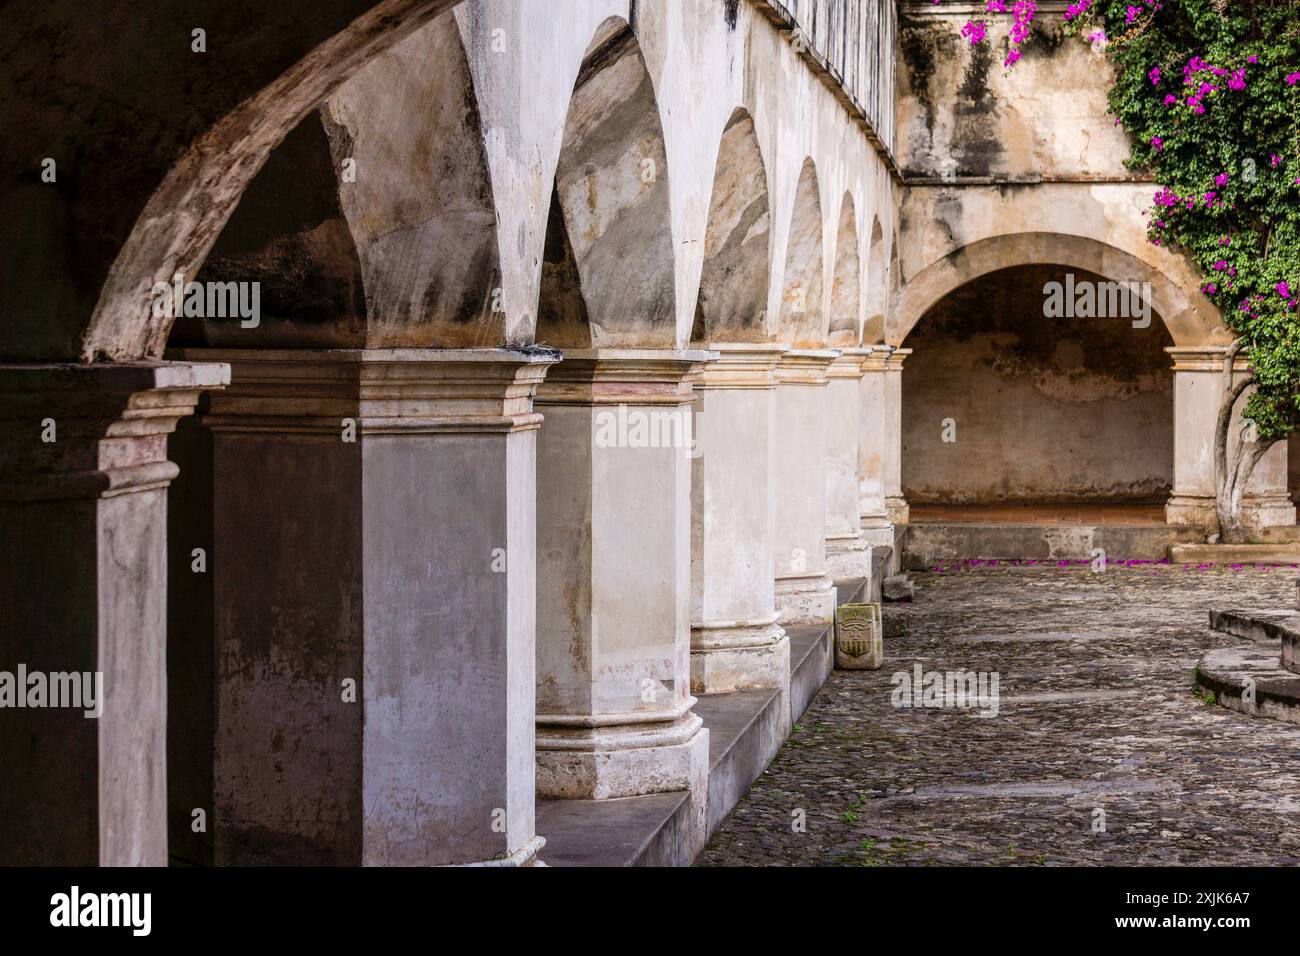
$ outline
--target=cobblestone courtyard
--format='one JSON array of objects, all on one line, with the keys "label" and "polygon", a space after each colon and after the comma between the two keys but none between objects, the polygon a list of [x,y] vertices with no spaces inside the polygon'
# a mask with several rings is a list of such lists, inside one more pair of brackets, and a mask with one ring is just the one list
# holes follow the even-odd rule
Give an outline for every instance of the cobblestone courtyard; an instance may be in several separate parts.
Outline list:
[{"label": "cobblestone courtyard", "polygon": [[[1294,607],[1296,568],[1190,568],[1178,566],[1113,566],[1098,575],[1085,566],[997,566],[913,574],[918,589],[913,605],[886,605],[890,622],[905,622],[906,633],[886,639],[887,664],[877,672],[836,672],[802,718],[780,754],[718,831],[700,859],[700,865],[1259,865],[1300,863],[1300,727],[1242,716],[1204,702],[1192,693],[1192,669],[1206,649],[1236,640],[1207,628],[1210,607]],[[925,671],[987,671],[1000,676],[999,715],[981,719],[978,710],[891,707],[891,675],[920,663]],[[1093,832],[1098,807],[1105,812],[1105,832]],[[806,812],[806,833],[792,826]]]}]

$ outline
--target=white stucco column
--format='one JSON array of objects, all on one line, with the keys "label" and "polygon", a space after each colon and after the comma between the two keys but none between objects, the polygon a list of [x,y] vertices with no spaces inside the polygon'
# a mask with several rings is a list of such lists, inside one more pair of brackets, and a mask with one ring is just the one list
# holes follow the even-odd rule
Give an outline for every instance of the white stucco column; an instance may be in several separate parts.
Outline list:
[{"label": "white stucco column", "polygon": [[887,511],[892,524],[905,524],[909,521],[910,508],[903,494],[901,484],[902,376],[904,360],[912,353],[912,349],[895,349],[887,358],[885,372],[886,407],[885,416],[885,483]]},{"label": "white stucco column", "polygon": [[214,576],[216,691],[213,828],[217,863],[322,863],[352,865],[528,865],[541,847],[534,824],[535,457],[540,419],[530,402],[554,355],[504,350],[187,350],[231,364],[232,385],[202,419],[213,434],[213,549],[206,572]]},{"label": "white stucco column", "polygon": [[0,365],[0,664],[11,694],[0,714],[0,866],[164,866],[168,865],[166,767],[167,495],[178,468],[167,457],[167,434],[194,409],[202,391],[223,387],[229,371],[220,365],[144,361],[114,365]]},{"label": "white stucco column", "polygon": [[[1224,347],[1170,347],[1165,350],[1172,356],[1174,373],[1174,478],[1172,495],[1166,506],[1166,521],[1172,525],[1211,527],[1217,523],[1215,504],[1217,481],[1214,454],[1215,429],[1223,392],[1222,375]],[[1243,521],[1258,528],[1296,524],[1296,510],[1287,493],[1288,443],[1279,441],[1256,466],[1243,501]],[[1240,434],[1242,401],[1234,414],[1231,435]],[[1233,373],[1239,376],[1247,373],[1247,360],[1238,357]]]},{"label": "white stucco column", "polygon": [[862,359],[862,377],[860,383],[859,430],[859,508],[860,526],[864,537],[872,547],[894,547],[893,527],[887,510],[885,473],[887,453],[887,435],[886,414],[888,410],[886,369],[889,350],[888,346],[878,345],[867,350]]},{"label": "white stucco column", "polygon": [[871,569],[871,545],[861,531],[859,474],[862,406],[861,395],[864,359],[870,354],[870,349],[853,348],[845,350],[828,368],[827,399],[828,441],[826,506],[827,522],[826,544],[828,572],[832,578],[869,578]]},{"label": "white stucco column", "polygon": [[837,350],[792,350],[783,355],[777,370],[776,532],[775,561],[776,606],[782,623],[830,623],[834,618],[835,592],[826,565],[826,480],[829,425],[826,372],[841,353]]},{"label": "white stucco column", "polygon": [[599,799],[680,790],[692,792],[696,842],[703,840],[707,776],[708,733],[692,710],[690,648],[692,378],[715,352],[607,349],[568,352],[539,392],[537,405],[547,418],[539,444],[537,788],[544,797]]},{"label": "white stucco column", "polygon": [[693,460],[692,491],[691,688],[696,694],[774,687],[788,690],[790,677],[790,643],[777,621],[774,599],[776,412],[776,368],[787,344],[710,344],[721,358],[706,366],[695,382],[698,450]]}]

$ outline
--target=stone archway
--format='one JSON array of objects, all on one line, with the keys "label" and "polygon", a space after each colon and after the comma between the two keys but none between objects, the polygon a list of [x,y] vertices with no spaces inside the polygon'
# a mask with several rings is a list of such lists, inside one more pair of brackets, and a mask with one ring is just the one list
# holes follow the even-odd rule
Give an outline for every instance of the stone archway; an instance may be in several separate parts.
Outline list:
[{"label": "stone archway", "polygon": [[961,247],[929,265],[903,283],[886,322],[886,342],[900,346],[924,313],[944,296],[980,276],[1003,268],[1032,263],[1049,263],[1079,268],[1116,282],[1143,283],[1151,288],[1150,305],[1163,319],[1176,346],[1197,346],[1231,342],[1231,338],[1221,323],[1211,304],[1197,292],[1189,292],[1150,264],[1121,249],[1088,237],[1059,233],[1031,232],[1002,235],[980,240]]},{"label": "stone archway", "polygon": [[927,310],[905,340],[911,352],[903,372],[901,490],[917,515],[917,505],[989,508],[1061,505],[1144,505],[1158,514],[1173,488],[1173,371],[1165,349],[1174,344],[1158,313],[1148,318],[1044,316],[1044,288],[1051,283],[1104,284],[1104,276],[1067,266],[1036,263],[987,272],[947,294]]}]

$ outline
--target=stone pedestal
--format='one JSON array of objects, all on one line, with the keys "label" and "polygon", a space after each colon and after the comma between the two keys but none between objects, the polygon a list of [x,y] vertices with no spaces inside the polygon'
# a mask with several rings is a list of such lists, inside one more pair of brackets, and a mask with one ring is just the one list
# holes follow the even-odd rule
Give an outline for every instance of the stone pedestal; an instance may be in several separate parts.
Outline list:
[{"label": "stone pedestal", "polygon": [[884,464],[887,513],[892,524],[905,524],[909,522],[910,508],[902,492],[901,481],[902,395],[902,374],[904,361],[913,351],[909,349],[895,349],[887,358],[885,368],[885,459]]},{"label": "stone pedestal", "polygon": [[826,480],[829,424],[827,393],[827,370],[840,354],[839,350],[792,350],[783,355],[777,370],[776,524],[775,569],[776,606],[781,624],[810,623],[830,623],[834,618],[835,592],[826,565]]},{"label": "stone pedestal", "polygon": [[600,799],[681,790],[692,792],[693,846],[704,841],[709,734],[692,710],[690,650],[692,378],[714,352],[615,349],[569,352],[539,392],[536,405],[546,416],[538,458],[537,789],[545,797]]},{"label": "stone pedestal", "polygon": [[[0,670],[16,676],[20,668],[79,696],[46,697],[43,706],[0,710],[0,763],[6,778],[0,789],[0,864],[86,866],[166,865],[166,489],[178,470],[166,457],[166,437],[180,418],[191,413],[202,390],[223,387],[229,370],[217,364],[141,363],[117,365],[0,365],[0,583]],[[99,715],[87,717],[85,693],[94,698]]]},{"label": "stone pedestal", "polygon": [[711,346],[721,357],[706,367],[694,383],[698,449],[692,465],[691,648],[691,690],[698,694],[773,687],[788,691],[790,676],[790,647],[784,631],[778,624],[774,601],[775,499],[774,495],[776,366],[788,346],[772,344],[720,344]]},{"label": "stone pedestal", "polygon": [[[1165,509],[1167,524],[1209,528],[1217,526],[1215,504],[1217,480],[1214,456],[1214,435],[1222,394],[1223,347],[1195,348],[1168,347],[1174,362],[1174,488]],[[1297,512],[1287,493],[1288,473],[1287,442],[1278,442],[1256,466],[1243,498],[1243,521],[1254,529],[1295,525]],[[1246,359],[1239,358],[1234,368],[1235,374],[1246,375]],[[1240,434],[1241,416],[1236,411],[1230,435]]]},{"label": "stone pedestal", "polygon": [[886,371],[889,349],[879,344],[866,351],[862,358],[862,376],[860,382],[859,417],[859,503],[860,525],[864,538],[872,547],[894,547],[893,527],[888,512],[886,497],[886,463],[889,432],[886,413],[888,409]]},{"label": "stone pedestal", "polygon": [[826,484],[826,543],[828,572],[833,579],[850,578],[869,578],[871,573],[871,544],[861,531],[860,490],[861,393],[864,361],[870,349],[845,349],[827,370],[827,398],[828,444]]},{"label": "stone pedestal", "polygon": [[213,821],[216,862],[376,865],[528,865],[541,844],[534,831],[533,745],[536,414],[530,398],[554,358],[548,354],[485,350],[193,350],[232,365],[232,384],[203,420],[213,434],[214,543],[210,563],[217,612]]}]

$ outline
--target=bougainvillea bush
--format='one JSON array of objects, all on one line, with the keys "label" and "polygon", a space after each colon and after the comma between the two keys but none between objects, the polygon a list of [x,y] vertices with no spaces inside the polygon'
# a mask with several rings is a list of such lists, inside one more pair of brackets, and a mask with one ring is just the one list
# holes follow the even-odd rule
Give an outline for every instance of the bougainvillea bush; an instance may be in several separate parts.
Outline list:
[{"label": "bougainvillea bush", "polygon": [[[1243,410],[1259,438],[1252,451],[1221,472],[1221,481],[1243,485],[1266,448],[1300,428],[1300,0],[1076,0],[1063,14],[1069,30],[1105,48],[1117,79],[1109,95],[1110,109],[1134,141],[1130,166],[1151,170],[1158,184],[1149,215],[1149,240],[1186,255],[1203,273],[1202,291],[1219,309],[1249,363],[1255,388]],[[1010,16],[1014,21],[1003,66],[1013,70],[1038,10],[1032,0],[987,0],[988,17]],[[976,19],[963,34],[971,43],[984,42],[985,24]]]}]

